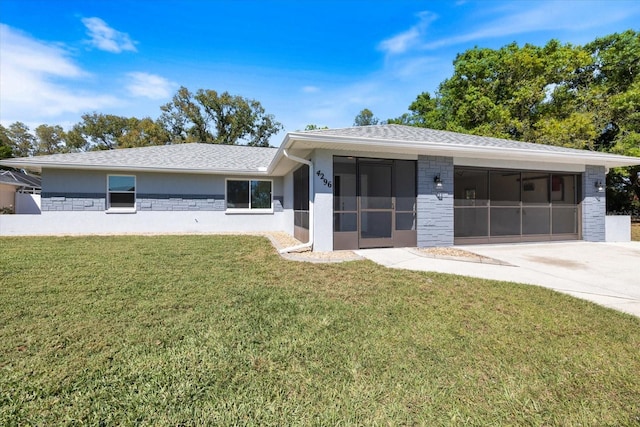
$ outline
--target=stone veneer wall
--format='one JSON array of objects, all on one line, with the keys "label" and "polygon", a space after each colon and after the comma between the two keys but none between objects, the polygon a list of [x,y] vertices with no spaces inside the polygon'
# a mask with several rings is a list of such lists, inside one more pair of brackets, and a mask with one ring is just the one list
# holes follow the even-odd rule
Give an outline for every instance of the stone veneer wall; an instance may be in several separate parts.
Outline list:
[{"label": "stone veneer wall", "polygon": [[97,193],[93,194],[89,193],[51,193],[41,192],[41,211],[101,211],[105,210],[105,193]]},{"label": "stone veneer wall", "polygon": [[[454,169],[453,158],[438,156],[418,156],[417,169],[418,192],[417,201],[417,247],[454,246],[454,200],[453,196],[454,182]],[[435,175],[440,175],[443,185],[442,190],[436,190],[434,179]]]},{"label": "stone veneer wall", "polygon": [[[137,210],[142,211],[226,211],[225,195],[173,195],[151,194],[136,194],[136,201]],[[41,211],[104,211],[106,204],[105,194],[71,193],[42,193],[41,206]],[[274,212],[283,212],[283,196],[275,196],[273,200]]]},{"label": "stone veneer wall", "polygon": [[604,192],[598,192],[595,185],[596,181],[601,181],[604,185],[606,182],[606,172],[604,166],[593,166],[587,165],[582,177],[582,239],[586,241],[599,242],[605,242],[605,236],[606,197]]}]

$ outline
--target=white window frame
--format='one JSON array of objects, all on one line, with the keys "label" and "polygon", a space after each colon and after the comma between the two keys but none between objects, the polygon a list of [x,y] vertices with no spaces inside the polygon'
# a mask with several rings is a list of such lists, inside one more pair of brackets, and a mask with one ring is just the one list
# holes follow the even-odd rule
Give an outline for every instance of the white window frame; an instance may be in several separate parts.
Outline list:
[{"label": "white window frame", "polygon": [[[130,174],[108,174],[106,182],[106,194],[105,201],[106,213],[136,213],[137,197],[137,176]],[[113,193],[125,193],[125,192],[111,192],[109,186],[109,177],[116,176],[133,177],[134,181],[134,189],[133,193],[134,199],[133,207],[110,207],[110,194]],[[132,192],[126,192],[127,194]]]},{"label": "white window frame", "polygon": [[[274,213],[274,185],[272,179],[252,178],[225,178],[225,206],[227,214],[257,214]],[[249,186],[249,198],[248,202],[249,206],[248,208],[234,208],[228,207],[228,181],[244,182],[248,182]],[[251,181],[265,182],[269,182],[271,187],[270,208],[251,208]]]}]

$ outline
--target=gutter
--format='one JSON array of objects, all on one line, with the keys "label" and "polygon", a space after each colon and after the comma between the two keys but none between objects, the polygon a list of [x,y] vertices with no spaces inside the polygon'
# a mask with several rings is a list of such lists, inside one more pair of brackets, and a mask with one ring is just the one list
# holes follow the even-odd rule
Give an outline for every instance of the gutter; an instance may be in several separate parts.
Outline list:
[{"label": "gutter", "polygon": [[314,239],[313,212],[314,212],[313,205],[314,185],[313,187],[314,177],[314,167],[312,162],[289,154],[285,148],[283,151],[284,156],[289,159],[299,163],[306,164],[309,168],[309,238],[308,242],[302,244],[281,249],[278,253],[282,254],[306,248],[312,248]]}]

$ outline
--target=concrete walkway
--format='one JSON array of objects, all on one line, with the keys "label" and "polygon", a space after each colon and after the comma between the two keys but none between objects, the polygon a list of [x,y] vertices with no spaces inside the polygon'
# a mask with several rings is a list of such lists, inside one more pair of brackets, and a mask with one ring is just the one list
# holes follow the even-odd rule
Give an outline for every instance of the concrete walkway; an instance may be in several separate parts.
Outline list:
[{"label": "concrete walkway", "polygon": [[422,256],[413,249],[403,248],[369,249],[354,251],[359,255],[382,265],[392,268],[448,273],[474,277],[536,285],[542,286],[640,317],[640,242],[616,243],[597,243],[579,241],[525,244],[458,246],[456,248],[494,259],[510,265],[490,264],[456,260],[439,259]]}]

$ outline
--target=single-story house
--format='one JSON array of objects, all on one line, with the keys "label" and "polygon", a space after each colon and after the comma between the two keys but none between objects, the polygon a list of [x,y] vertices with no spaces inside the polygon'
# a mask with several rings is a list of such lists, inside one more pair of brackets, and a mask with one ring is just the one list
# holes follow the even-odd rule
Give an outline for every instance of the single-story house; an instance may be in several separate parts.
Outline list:
[{"label": "single-story house", "polygon": [[287,133],[279,148],[213,145],[197,143],[53,155],[1,160],[2,165],[42,172],[42,213],[36,222],[0,224],[0,234],[100,233],[285,231],[319,251],[380,247],[423,247],[478,243],[570,240],[605,241],[605,179],[608,168],[640,164],[639,158],[397,125],[382,125]]},{"label": "single-story house", "polygon": [[0,170],[0,213],[15,213],[19,214],[28,213],[40,213],[39,204],[39,197],[41,186],[40,177],[16,171]]}]

